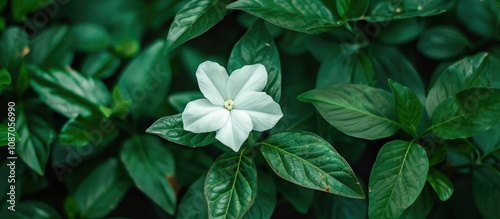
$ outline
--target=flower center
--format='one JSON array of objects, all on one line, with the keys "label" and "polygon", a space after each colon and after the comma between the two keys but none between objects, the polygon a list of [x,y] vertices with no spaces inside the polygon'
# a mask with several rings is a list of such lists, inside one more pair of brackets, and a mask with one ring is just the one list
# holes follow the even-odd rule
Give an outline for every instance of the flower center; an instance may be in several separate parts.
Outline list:
[{"label": "flower center", "polygon": [[225,108],[230,111],[234,108],[234,101],[230,99],[229,99],[225,101],[224,104],[224,108]]}]

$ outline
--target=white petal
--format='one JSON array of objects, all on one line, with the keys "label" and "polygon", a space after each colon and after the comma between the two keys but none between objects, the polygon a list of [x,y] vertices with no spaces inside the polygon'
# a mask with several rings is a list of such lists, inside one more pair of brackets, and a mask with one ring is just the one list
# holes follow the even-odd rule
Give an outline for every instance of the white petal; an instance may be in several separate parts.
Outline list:
[{"label": "white petal", "polygon": [[220,142],[234,150],[236,152],[238,151],[243,143],[248,137],[252,129],[252,122],[250,118],[246,113],[239,111],[240,112],[232,110],[230,114],[229,118],[226,123],[221,129],[217,131],[216,137]]},{"label": "white petal", "polygon": [[278,103],[274,102],[272,98],[264,92],[255,92],[245,92],[240,94],[234,101],[235,103],[234,108],[231,113],[234,111],[243,111],[250,116],[253,124],[253,129],[258,131],[262,131],[270,129],[276,125],[276,124],[283,115],[280,107]]},{"label": "white petal", "polygon": [[201,63],[196,71],[196,75],[198,82],[199,87],[204,96],[214,105],[219,105],[223,106],[224,101],[227,99],[226,92],[226,84],[229,77],[225,68],[215,62],[207,61]]},{"label": "white petal", "polygon": [[229,98],[235,99],[239,93],[250,91],[262,91],[267,83],[267,76],[268,78],[267,72],[265,68],[262,64],[256,64],[252,65],[246,65],[241,68],[234,71],[229,77],[226,89],[227,94]]},{"label": "white petal", "polygon": [[186,107],[182,114],[183,128],[188,131],[196,133],[200,133],[211,132],[219,129],[224,126],[229,117],[229,111],[221,106],[216,106],[212,104],[209,100],[205,99],[200,99],[189,102]]}]

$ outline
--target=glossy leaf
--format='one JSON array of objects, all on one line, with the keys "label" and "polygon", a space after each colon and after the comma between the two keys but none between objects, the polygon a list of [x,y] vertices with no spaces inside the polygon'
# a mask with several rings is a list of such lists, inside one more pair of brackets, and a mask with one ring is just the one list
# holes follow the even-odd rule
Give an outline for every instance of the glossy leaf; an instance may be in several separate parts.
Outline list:
[{"label": "glossy leaf", "polygon": [[369,5],[369,0],[336,0],[336,5],[339,15],[344,19],[354,19],[362,17],[367,9]]},{"label": "glossy leaf", "polygon": [[409,133],[415,137],[416,135],[416,129],[420,121],[422,114],[423,110],[422,106],[420,102],[413,91],[406,87],[391,80],[389,80],[389,84],[393,91],[396,107],[396,113],[400,122],[405,130]]},{"label": "glossy leaf", "polygon": [[99,218],[104,216],[111,212],[118,204],[130,187],[131,182],[125,171],[117,159],[111,158],[100,165],[87,176],[84,181],[82,181],[74,193],[74,197],[80,213],[79,214],[81,218]]},{"label": "glossy leaf", "polygon": [[267,83],[263,91],[264,91],[269,95],[277,102],[279,101],[281,94],[281,72],[280,59],[277,47],[274,43],[273,39],[266,28],[263,21],[257,20],[243,37],[237,42],[232,51],[229,60],[228,67],[229,73],[244,66],[259,63],[265,66],[268,74]]},{"label": "glossy leaf", "polygon": [[42,202],[34,201],[25,201],[16,206],[16,211],[4,210],[0,215],[1,218],[16,219],[60,219],[61,217],[57,211],[52,207]]},{"label": "glossy leaf", "polygon": [[465,35],[458,30],[454,28],[447,26],[435,26],[424,31],[420,37],[420,39],[418,42],[417,47],[421,53],[428,57],[435,59],[445,59],[454,57],[458,55],[466,49],[470,44],[468,40]]},{"label": "glossy leaf", "polygon": [[64,70],[54,69],[46,72],[32,66],[30,70],[31,85],[47,105],[55,111],[69,118],[73,118],[79,115],[85,117],[95,114],[98,110],[97,105],[107,105],[110,101],[110,95],[105,85],[101,81],[91,78],[87,78],[70,68]]},{"label": "glossy leaf", "polygon": [[409,19],[394,20],[390,22],[387,26],[382,29],[379,34],[374,36],[378,40],[386,44],[394,45],[398,45],[410,42],[417,38],[426,27],[426,22],[418,18],[407,18]]},{"label": "glossy leaf", "polygon": [[378,154],[370,175],[369,188],[369,209],[368,214],[370,218],[397,218],[402,215],[405,209],[415,202],[423,188],[424,187],[429,166],[427,156],[425,150],[419,145],[415,143],[399,140],[395,140],[387,143],[382,147]]},{"label": "glossy leaf", "polygon": [[52,122],[52,118],[50,110],[45,107],[40,101],[29,100],[15,107],[18,116],[16,119],[16,128],[22,140],[16,144],[16,152],[23,161],[32,169],[40,175],[44,175],[46,163],[47,163],[50,153],[51,144],[54,138],[55,134]]},{"label": "glossy leaf", "polygon": [[452,182],[448,179],[449,178],[437,170],[430,170],[427,176],[427,180],[434,190],[441,201],[445,201],[449,199],[453,193],[454,189]]},{"label": "glossy leaf", "polygon": [[365,19],[370,22],[375,22],[388,21],[396,19],[402,19],[416,17],[420,17],[436,15],[445,12],[446,6],[443,4],[447,1],[435,0],[437,1],[421,0],[417,1],[411,0],[404,0],[402,1],[370,1],[371,3],[370,8],[366,14]]},{"label": "glossy leaf", "polygon": [[261,151],[264,157],[275,173],[283,179],[304,187],[353,198],[364,198],[365,196],[360,184],[348,163],[344,159],[330,144],[318,136],[311,133],[303,132],[281,132],[272,135],[261,144]]},{"label": "glossy leaf", "polygon": [[432,116],[432,125],[426,130],[430,130],[436,135],[444,139],[466,138],[485,130],[489,129],[498,123],[499,119],[491,119],[494,118],[500,118],[500,89],[494,88],[472,88],[459,92],[455,97],[444,100],[435,110]]},{"label": "glossy leaf", "polygon": [[488,57],[486,53],[481,53],[473,56],[466,57],[451,65],[442,72],[430,90],[426,102],[426,109],[429,116],[432,116],[434,111],[438,105],[447,99],[468,88],[477,87],[486,87],[490,82],[490,77],[486,67],[488,64]]},{"label": "glossy leaf", "polygon": [[62,68],[70,65],[73,59],[73,55],[72,46],[75,44],[70,33],[70,28],[64,24],[59,26],[52,26],[48,28],[44,28],[33,40],[33,44],[30,45],[30,52],[27,57],[31,64],[35,64],[44,69],[56,67]]},{"label": "glossy leaf", "polygon": [[203,193],[204,187],[205,177],[201,177],[193,183],[186,192],[180,202],[177,209],[176,214],[176,219],[191,219],[208,218],[208,210],[207,201]]},{"label": "glossy leaf", "polygon": [[500,148],[500,124],[497,124],[497,125],[485,131],[473,136],[473,139],[476,143],[483,153],[489,153],[493,151],[498,151]]},{"label": "glossy leaf", "polygon": [[478,166],[474,167],[472,181],[472,187],[474,200],[478,209],[481,213],[484,218],[489,219],[497,218],[500,213],[500,210],[497,205],[500,201],[500,171],[491,166],[483,164]]},{"label": "glossy leaf", "polygon": [[253,203],[257,192],[257,171],[253,159],[247,155],[243,151],[239,153],[228,152],[219,157],[212,165],[207,174],[205,181],[204,192],[208,205],[208,214],[209,218],[242,218],[245,213]]},{"label": "glossy leaf", "polygon": [[88,52],[92,52],[99,51],[105,49],[109,46],[111,42],[111,38],[106,30],[102,27],[96,24],[88,23],[82,23],[71,27],[70,32],[71,36],[73,37],[75,48],[80,51]]},{"label": "glossy leaf", "polygon": [[316,88],[322,88],[338,84],[356,84],[373,85],[376,78],[373,63],[363,50],[358,50],[358,45],[350,46],[341,44],[343,45],[334,46],[327,57],[322,61],[316,81]]},{"label": "glossy leaf", "polygon": [[333,126],[348,135],[365,139],[377,139],[387,137],[396,133],[399,128],[396,118],[395,106],[391,96],[388,92],[380,89],[362,85],[346,84],[348,85],[338,85],[320,89],[309,91],[300,95],[298,99],[302,101],[312,103],[325,120]]},{"label": "glossy leaf", "polygon": [[145,136],[143,137],[135,136],[125,142],[120,152],[120,157],[127,171],[133,180],[136,187],[141,191],[162,209],[170,214],[174,214],[176,203],[176,197],[174,187],[171,182],[175,181],[175,164],[174,159],[170,152],[158,139],[151,136]]},{"label": "glossy leaf", "polygon": [[332,13],[326,8],[320,0],[281,1],[279,0],[239,0],[233,3],[232,3],[227,6],[228,9],[241,10],[253,15],[261,18],[271,23],[281,27],[301,32],[314,34],[326,31],[342,24],[344,22],[334,20]]},{"label": "glossy leaf", "polygon": [[159,109],[164,102],[170,85],[171,77],[170,65],[168,59],[163,53],[165,44],[160,41],[156,41],[151,44],[139,55],[128,64],[123,71],[118,80],[118,85],[125,99],[129,99],[132,100],[132,107],[137,114],[153,114]]},{"label": "glossy leaf", "polygon": [[258,177],[257,194],[256,198],[254,202],[250,208],[245,214],[243,218],[246,219],[260,218],[261,219],[270,219],[276,206],[276,191],[275,184],[273,178],[269,175],[263,172],[258,172]]},{"label": "glossy leaf", "polygon": [[28,35],[26,33],[23,29],[17,26],[11,26],[4,31],[1,35],[0,40],[0,54],[3,54],[0,58],[0,68],[10,68],[18,64],[19,62],[26,54],[23,53],[23,48],[28,45],[29,41]]},{"label": "glossy leaf", "polygon": [[179,144],[192,147],[196,147],[205,146],[216,142],[215,136],[215,132],[207,133],[194,133],[184,130],[183,127],[181,114],[175,114],[177,115],[166,116],[159,119],[152,124],[146,131],[148,133],[157,135],[169,141]]},{"label": "glossy leaf", "polygon": [[189,40],[194,38],[204,33],[220,21],[225,15],[227,11],[226,6],[229,4],[229,0],[189,0],[177,13],[171,26],[166,41],[166,52],[169,52],[175,48]]},{"label": "glossy leaf", "polygon": [[107,52],[102,52],[100,53],[94,53],[90,54],[84,59],[81,70],[84,74],[90,77],[99,78],[106,78],[114,74],[120,65],[121,62],[119,58],[112,54]]},{"label": "glossy leaf", "polygon": [[398,218],[403,219],[426,219],[428,215],[431,211],[433,207],[434,203],[434,198],[432,192],[429,187],[430,186],[424,186],[424,188],[420,194],[417,199],[409,208],[405,209],[404,213]]}]

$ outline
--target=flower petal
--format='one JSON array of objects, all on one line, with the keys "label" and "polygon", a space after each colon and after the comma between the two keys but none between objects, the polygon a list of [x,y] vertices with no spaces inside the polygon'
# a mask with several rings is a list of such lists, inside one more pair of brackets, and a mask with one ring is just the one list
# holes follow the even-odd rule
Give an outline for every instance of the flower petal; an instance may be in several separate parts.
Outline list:
[{"label": "flower petal", "polygon": [[234,100],[235,104],[232,113],[235,111],[243,111],[250,116],[253,124],[253,129],[258,131],[262,131],[270,129],[276,125],[276,124],[283,115],[280,107],[278,103],[274,102],[272,98],[264,92],[256,92],[252,91],[242,93]]},{"label": "flower petal", "polygon": [[216,106],[211,103],[208,99],[200,99],[189,102],[186,107],[182,114],[183,128],[188,131],[196,133],[200,133],[211,132],[219,129],[224,126],[229,117],[229,111],[223,108],[223,106]]},{"label": "flower petal", "polygon": [[229,98],[235,99],[239,93],[250,91],[262,91],[266,85],[268,76],[265,67],[261,64],[256,64],[252,65],[246,65],[241,68],[234,71],[230,75],[227,83],[226,92]]},{"label": "flower petal", "polygon": [[236,111],[232,110],[230,114],[229,118],[226,123],[221,129],[217,131],[216,137],[220,142],[234,150],[236,152],[239,150],[243,143],[248,137],[253,127],[252,122],[249,116],[245,113],[241,111]]},{"label": "flower petal", "polygon": [[207,61],[201,63],[196,71],[196,75],[198,82],[199,87],[205,98],[206,98],[214,105],[219,105],[223,106],[224,101],[227,99],[226,92],[226,85],[229,77],[225,68],[215,62]]}]

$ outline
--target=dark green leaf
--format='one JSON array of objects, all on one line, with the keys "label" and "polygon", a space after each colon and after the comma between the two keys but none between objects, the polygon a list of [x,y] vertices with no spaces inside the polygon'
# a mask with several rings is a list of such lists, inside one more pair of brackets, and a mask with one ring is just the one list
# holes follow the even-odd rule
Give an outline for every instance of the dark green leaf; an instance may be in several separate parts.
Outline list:
[{"label": "dark green leaf", "polygon": [[335,21],[331,12],[323,4],[320,0],[280,1],[282,0],[239,0],[227,6],[228,9],[241,10],[263,19],[278,26],[297,31],[314,34],[326,31],[342,24],[344,21]]},{"label": "dark green leaf", "polygon": [[329,194],[323,193],[317,193],[316,195],[315,202],[312,207],[315,213],[315,218],[320,219],[349,219],[353,218],[360,219],[367,218],[367,200],[361,200],[348,198]]},{"label": "dark green leaf", "polygon": [[[426,151],[428,156],[429,162],[429,166],[434,166],[440,163],[446,159],[448,150],[447,149],[447,144],[442,142],[430,142],[428,146],[426,144]],[[455,146],[452,142],[450,144]]]},{"label": "dark green leaf", "polygon": [[257,171],[253,159],[247,155],[243,151],[240,153],[228,152],[219,157],[212,165],[207,174],[205,181],[204,192],[208,205],[208,212],[209,218],[242,218],[245,213],[251,206],[257,193]]},{"label": "dark green leaf", "polygon": [[266,160],[276,174],[286,180],[307,188],[314,189],[353,198],[365,198],[364,193],[354,173],[349,165],[340,154],[339,155],[330,144],[318,136],[311,133],[303,132],[282,132],[274,134],[262,143],[261,151]]},{"label": "dark green leaf", "polygon": [[421,0],[417,1],[411,0],[393,1],[389,1],[379,0],[377,1],[371,1],[370,9],[368,11],[365,16],[365,19],[370,22],[391,21],[389,20],[417,17],[431,16],[445,12],[446,6],[443,4],[447,1],[439,0]]},{"label": "dark green leaf", "polygon": [[69,27],[65,25],[59,26],[52,26],[42,30],[32,41],[30,48],[30,52],[28,56],[31,64],[35,64],[42,68],[46,69],[54,67],[58,67],[62,68],[70,65],[73,59],[73,52],[71,49],[74,44],[74,42],[70,33]]},{"label": "dark green leaf", "polygon": [[117,159],[111,158],[100,165],[87,176],[81,183],[76,190],[74,194],[75,202],[76,202],[80,213],[79,214],[81,218],[100,218],[111,212],[119,203],[131,186],[131,182],[125,171]]},{"label": "dark green leaf", "polygon": [[427,180],[434,190],[438,196],[441,201],[445,201],[449,199],[453,193],[454,189],[453,185],[447,176],[446,176],[437,170],[430,170],[427,176]]},{"label": "dark green leaf", "polygon": [[177,13],[171,26],[166,40],[166,51],[169,52],[175,48],[189,40],[194,38],[204,33],[220,21],[225,15],[227,11],[226,6],[229,4],[229,0],[189,0]]},{"label": "dark green leaf", "polygon": [[0,58],[0,67],[9,69],[17,65],[20,60],[27,54],[23,51],[29,43],[29,39],[27,35],[24,30],[19,27],[15,26],[11,26],[4,31],[0,39],[0,54],[3,54]]},{"label": "dark green leaf", "polygon": [[341,44],[341,45],[333,47],[330,51],[328,56],[322,61],[316,81],[316,88],[324,88],[332,85],[341,84],[356,84],[373,85],[375,82],[375,74],[374,67],[371,61],[364,51],[360,50],[358,45],[349,45]]},{"label": "dark green leaf", "polygon": [[277,47],[274,43],[273,39],[267,30],[262,20],[257,20],[243,37],[235,45],[231,53],[228,66],[229,72],[231,72],[244,66],[259,63],[264,65],[268,74],[267,83],[264,91],[272,97],[277,102],[279,101],[281,94],[281,72],[280,59]]},{"label": "dark green leaf", "polygon": [[102,27],[96,24],[90,23],[82,23],[71,27],[70,33],[74,41],[75,47],[77,50],[87,52],[94,52],[105,49],[110,45],[111,39],[107,31]]},{"label": "dark green leaf", "polygon": [[337,85],[326,88],[313,90],[302,94],[297,98],[302,101],[312,103],[325,120],[333,126],[348,135],[360,138],[369,139],[375,139],[387,137],[393,135],[399,130],[399,126],[396,121],[396,115],[394,102],[390,93],[380,89],[362,85],[344,84],[346,85]]},{"label": "dark green leaf", "polygon": [[253,218],[267,219],[271,218],[271,217],[276,205],[276,191],[275,184],[273,178],[269,175],[263,172],[258,172],[258,176],[257,195],[255,201],[250,208],[246,213],[243,218],[246,219],[255,219]]},{"label": "dark green leaf", "polygon": [[274,177],[276,182],[276,188],[278,191],[284,198],[287,201],[301,214],[307,214],[314,200],[315,190],[307,189],[309,188],[302,187],[290,182],[278,177]]},{"label": "dark green leaf", "polygon": [[430,90],[426,102],[426,109],[429,116],[432,116],[434,111],[438,105],[447,99],[468,88],[479,87],[485,87],[489,85],[491,80],[486,67],[488,64],[488,55],[485,53],[481,53],[474,56],[471,56],[464,58],[448,67],[447,69],[442,72]]},{"label": "dark green leaf", "polygon": [[70,68],[64,70],[54,69],[46,72],[32,66],[30,70],[31,82],[32,86],[46,104],[55,111],[69,118],[74,118],[79,115],[85,117],[95,114],[98,110],[98,105],[107,105],[110,101],[110,95],[105,85],[101,81],[91,78],[87,78]]},{"label": "dark green leaf", "polygon": [[0,218],[11,219],[60,219],[61,217],[57,211],[50,206],[44,203],[36,201],[27,201],[21,203],[16,207],[16,211],[14,212],[4,210],[4,212],[0,214]]},{"label": "dark green leaf", "polygon": [[431,130],[436,135],[444,139],[465,138],[469,137],[477,133],[491,128],[499,122],[500,114],[500,89],[494,88],[472,88],[459,92],[455,97],[444,100],[435,110],[432,116],[432,125],[426,130]]},{"label": "dark green leaf", "polygon": [[117,126],[110,119],[106,118],[97,117],[85,118],[78,116],[67,121],[60,131],[58,138],[61,143],[65,145],[76,146],[78,147],[89,146],[89,143],[92,143],[92,146],[103,146],[119,135]]},{"label": "dark green leaf", "polygon": [[146,132],[151,134],[155,134],[169,141],[179,144],[192,147],[196,147],[205,146],[213,143],[216,141],[215,136],[215,132],[207,133],[200,133],[198,134],[187,131],[183,129],[182,119],[181,114],[175,114],[177,115],[166,116],[159,119],[152,124],[146,131]]},{"label": "dark green leaf", "polygon": [[179,219],[193,219],[208,218],[208,210],[207,201],[203,193],[204,187],[205,177],[201,177],[193,183],[186,192],[180,202],[177,209],[176,218]]},{"label": "dark green leaf", "polygon": [[398,218],[402,219],[425,219],[430,212],[434,204],[434,198],[432,192],[429,188],[428,186],[424,186],[424,188],[420,194],[417,199],[410,207],[405,210],[403,214]]},{"label": "dark green leaf", "polygon": [[381,30],[380,34],[376,35],[376,39],[386,44],[397,45],[407,43],[417,38],[426,26],[426,22],[418,18],[410,18],[408,19],[394,20],[390,22],[387,26],[382,29]]},{"label": "dark green leaf", "polygon": [[125,142],[120,152],[120,157],[124,165],[135,184],[137,188],[143,192],[161,208],[170,214],[174,214],[176,203],[176,197],[173,183],[175,172],[174,159],[169,150],[156,138],[152,136],[145,136],[143,137],[135,136]]},{"label": "dark green leaf", "polygon": [[367,9],[369,5],[369,0],[336,0],[336,5],[339,15],[344,19],[356,19],[362,17]]},{"label": "dark green leaf", "polygon": [[474,136],[473,135],[473,139],[477,144],[477,146],[481,149],[483,153],[489,153],[493,151],[496,151],[500,149],[500,124],[497,125],[489,129]]},{"label": "dark green leaf", "polygon": [[382,147],[378,154],[370,175],[369,188],[369,211],[368,213],[370,218],[397,218],[401,216],[406,208],[413,204],[424,187],[429,166],[427,156],[425,150],[419,145],[415,143],[399,140],[395,140],[387,143]]},{"label": "dark green leaf", "polygon": [[55,133],[52,123],[52,118],[50,110],[45,107],[40,101],[29,100],[15,107],[18,116],[16,122],[16,128],[22,140],[16,144],[16,151],[26,164],[40,175],[43,175],[45,171],[45,167],[50,154],[50,146],[55,134]]},{"label": "dark green leaf", "polygon": [[118,86],[122,92],[125,99],[131,99],[134,112],[150,115],[156,112],[164,102],[170,85],[171,77],[170,65],[167,57],[163,55],[164,43],[160,41],[155,41],[149,46],[137,57],[126,66],[118,80]]},{"label": "dark green leaf", "polygon": [[11,7],[12,13],[13,16],[15,20],[19,21],[23,20],[28,13],[36,11],[54,2],[56,0],[23,0],[19,1],[12,1]]},{"label": "dark green leaf", "polygon": [[500,203],[500,172],[492,166],[484,165],[485,164],[474,167],[472,183],[473,194],[476,205],[484,218],[488,219],[492,219],[497,218],[500,213],[500,208],[498,208],[498,203]]},{"label": "dark green leaf", "polygon": [[78,213],[78,206],[76,202],[72,196],[68,196],[64,202],[64,210],[66,214],[66,216],[70,219],[74,219],[77,217]]},{"label": "dark green leaf", "polygon": [[104,52],[100,53],[93,53],[88,55],[84,60],[82,66],[82,73],[90,77],[101,78],[106,78],[114,74],[120,65],[120,59],[114,55],[108,52]]},{"label": "dark green leaf", "polygon": [[465,35],[458,30],[452,27],[446,26],[435,26],[425,30],[420,37],[418,42],[417,47],[421,53],[428,57],[435,59],[445,59],[454,57],[458,55],[464,51],[470,44],[468,40]]},{"label": "dark green leaf", "polygon": [[[21,140],[19,135],[16,131],[12,132],[11,132],[8,130],[9,126],[2,124],[0,124],[0,147],[3,146],[7,146],[9,142],[18,142]],[[9,141],[9,138],[14,138],[14,140],[13,141]]]},{"label": "dark green leaf", "polygon": [[405,130],[416,138],[416,129],[420,121],[422,114],[422,110],[423,112],[422,106],[420,102],[413,91],[406,87],[391,80],[389,80],[389,84],[393,91],[396,107],[396,113],[400,122]]},{"label": "dark green leaf", "polygon": [[469,31],[484,38],[490,38],[494,36],[499,30],[497,18],[498,14],[500,11],[500,7],[494,3],[494,0],[486,0],[482,1],[470,0],[462,0],[457,2],[457,7],[456,14],[459,20],[465,27]]},{"label": "dark green leaf", "polygon": [[9,72],[5,69],[0,69],[0,92],[6,87],[10,85],[12,83],[12,79]]},{"label": "dark green leaf", "polygon": [[189,91],[185,92],[180,92],[172,94],[169,96],[168,101],[178,112],[183,112],[184,110],[186,105],[191,101],[202,98],[204,97],[202,93],[198,91]]}]

